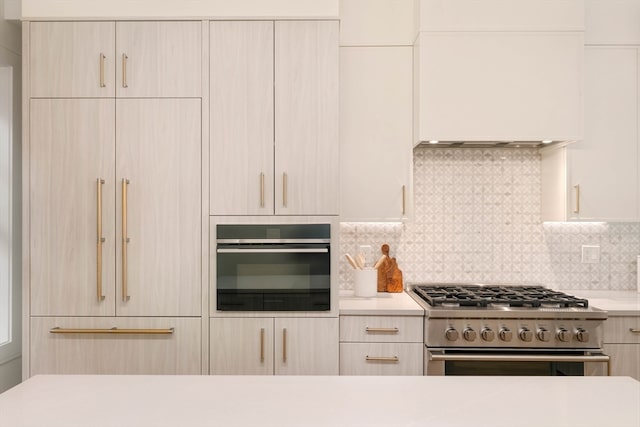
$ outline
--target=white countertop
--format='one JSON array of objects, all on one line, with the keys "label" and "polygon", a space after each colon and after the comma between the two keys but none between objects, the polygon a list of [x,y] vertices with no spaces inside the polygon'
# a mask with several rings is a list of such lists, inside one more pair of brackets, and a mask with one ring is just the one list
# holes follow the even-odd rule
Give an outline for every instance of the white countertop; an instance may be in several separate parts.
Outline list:
[{"label": "white countertop", "polygon": [[640,316],[640,293],[636,291],[591,290],[561,290],[564,292],[579,297],[588,299],[590,306],[602,309],[608,311],[609,317],[622,316]]},{"label": "white countertop", "polygon": [[424,310],[406,292],[396,293],[378,293],[376,297],[364,298],[366,297],[355,297],[353,291],[340,291],[339,312],[340,315],[385,315],[408,316],[424,316]]},{"label": "white countertop", "polygon": [[628,377],[362,377],[336,376],[313,377],[301,376],[102,376],[63,375],[57,376],[36,376],[0,395],[0,425],[15,427],[145,427],[264,426],[292,427],[319,426],[344,427],[367,426],[401,427],[405,426],[472,427],[576,427],[638,427],[640,423],[640,383]]}]

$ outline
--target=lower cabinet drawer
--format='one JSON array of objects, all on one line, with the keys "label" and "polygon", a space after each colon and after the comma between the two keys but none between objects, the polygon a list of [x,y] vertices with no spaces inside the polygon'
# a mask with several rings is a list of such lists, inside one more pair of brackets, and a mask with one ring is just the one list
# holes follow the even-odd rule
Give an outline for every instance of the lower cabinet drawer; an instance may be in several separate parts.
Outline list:
[{"label": "lower cabinet drawer", "polygon": [[201,318],[70,318],[63,318],[31,318],[30,341],[30,375],[43,374],[201,374]]},{"label": "lower cabinet drawer", "polygon": [[420,343],[340,343],[340,375],[423,375],[423,351],[424,345]]}]

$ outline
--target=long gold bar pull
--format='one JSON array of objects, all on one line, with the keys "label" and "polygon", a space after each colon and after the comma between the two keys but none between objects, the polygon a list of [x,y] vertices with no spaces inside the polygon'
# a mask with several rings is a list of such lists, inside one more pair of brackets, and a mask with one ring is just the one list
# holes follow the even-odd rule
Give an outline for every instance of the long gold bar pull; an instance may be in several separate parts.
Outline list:
[{"label": "long gold bar pull", "polygon": [[265,205],[264,192],[264,179],[265,177],[263,172],[261,172],[260,175],[260,206],[262,209]]},{"label": "long gold bar pull", "polygon": [[402,215],[405,215],[406,213],[406,187],[404,184],[402,187]]},{"label": "long gold bar pull", "polygon": [[283,328],[283,363],[286,363],[287,359],[287,329],[285,328]]},{"label": "long gold bar pull", "polygon": [[122,55],[122,87],[124,88],[128,88],[127,79],[127,63],[128,57],[124,52]]},{"label": "long gold bar pull", "polygon": [[127,246],[130,240],[128,236],[127,225],[127,189],[130,182],[128,179],[124,178],[122,180],[122,300],[127,301],[131,298],[128,294],[127,271]]},{"label": "long gold bar pull", "polygon": [[287,179],[288,181],[287,173],[285,172],[283,172],[283,207],[287,207],[287,183],[288,185]]},{"label": "long gold bar pull", "polygon": [[175,333],[175,328],[157,329],[120,329],[116,327],[105,329],[89,329],[67,328],[54,327],[48,332],[55,334],[111,334],[120,335],[129,334],[152,335],[167,335]]},{"label": "long gold bar pull", "polygon": [[105,62],[106,56],[102,53],[100,53],[100,87],[106,87],[105,80]]},{"label": "long gold bar pull", "polygon": [[368,356],[368,354],[365,358],[366,361],[371,361],[390,362],[399,362],[399,357],[397,356],[388,357]]},{"label": "long gold bar pull", "polygon": [[263,328],[261,328],[260,333],[260,362],[263,363],[264,361],[264,347],[265,333],[265,329]]},{"label": "long gold bar pull", "polygon": [[578,184],[574,186],[575,192],[576,201],[575,208],[573,212],[576,213],[580,213],[580,185]]},{"label": "long gold bar pull", "polygon": [[102,179],[98,177],[97,182],[97,273],[97,299],[99,302],[105,300],[105,295],[103,295],[102,280],[102,254],[103,244],[105,241],[103,234],[102,207],[102,185],[106,182]]}]

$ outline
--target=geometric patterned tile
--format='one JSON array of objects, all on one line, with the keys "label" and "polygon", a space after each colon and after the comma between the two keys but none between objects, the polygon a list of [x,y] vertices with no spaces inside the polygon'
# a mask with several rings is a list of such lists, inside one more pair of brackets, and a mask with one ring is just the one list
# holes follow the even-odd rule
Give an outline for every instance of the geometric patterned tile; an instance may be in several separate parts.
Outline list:
[{"label": "geometric patterned tile", "polygon": [[[353,271],[344,258],[344,253],[355,253],[360,245],[372,245],[374,259],[382,243],[388,243],[402,271],[405,282],[436,281],[466,281],[536,283],[559,289],[636,289],[637,257],[640,253],[640,223],[541,223],[540,218],[540,155],[537,149],[481,148],[460,149],[417,147],[414,151],[414,221],[404,224],[368,223],[341,223],[339,276],[341,288],[353,289]],[[582,264],[580,260],[582,244],[599,244],[601,248],[601,262],[597,264]]]}]

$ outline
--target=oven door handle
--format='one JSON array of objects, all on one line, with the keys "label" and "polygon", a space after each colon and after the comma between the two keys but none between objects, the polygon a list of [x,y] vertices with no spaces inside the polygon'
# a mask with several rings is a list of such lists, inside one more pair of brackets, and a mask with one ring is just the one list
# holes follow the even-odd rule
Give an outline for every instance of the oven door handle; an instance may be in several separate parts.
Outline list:
[{"label": "oven door handle", "polygon": [[583,362],[607,363],[607,375],[611,376],[610,356],[603,354],[585,356],[573,355],[502,355],[479,354],[477,355],[469,354],[435,354],[429,351],[429,360],[434,361],[474,361],[487,362],[491,361],[506,362]]},{"label": "oven door handle", "polygon": [[479,355],[459,354],[434,354],[430,352],[429,359],[435,361],[493,361],[516,362],[532,362],[536,361],[551,362],[610,362],[610,356],[606,355],[581,356],[563,355],[491,355],[483,354]]},{"label": "oven door handle", "polygon": [[245,254],[254,253],[328,253],[330,249],[326,248],[302,248],[280,249],[251,249],[229,248],[221,248],[217,249],[217,253],[247,253]]}]

